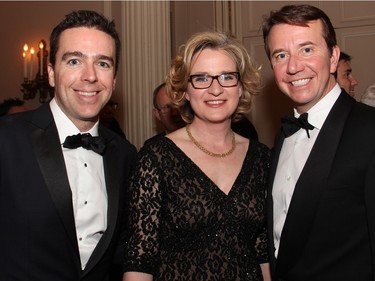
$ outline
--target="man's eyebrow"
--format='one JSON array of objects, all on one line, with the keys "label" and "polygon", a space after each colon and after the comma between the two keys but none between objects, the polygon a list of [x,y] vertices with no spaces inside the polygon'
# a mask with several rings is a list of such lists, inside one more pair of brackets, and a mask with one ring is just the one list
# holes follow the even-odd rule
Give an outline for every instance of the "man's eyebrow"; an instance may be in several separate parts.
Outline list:
[{"label": "man's eyebrow", "polygon": [[[299,48],[304,47],[310,45],[311,45],[315,46],[316,44],[311,41],[306,41],[304,42],[303,42],[299,44],[298,43]],[[274,50],[271,55],[272,56],[276,55],[275,54],[283,52],[288,52],[284,49],[280,48],[275,50]]]},{"label": "man's eyebrow", "polygon": [[275,50],[271,53],[271,57],[272,57],[276,54],[281,52],[285,52],[285,50],[280,48],[281,49],[277,49]]},{"label": "man's eyebrow", "polygon": [[108,56],[104,55],[99,55],[97,58],[100,60],[104,60],[108,61],[112,64],[114,64],[114,60],[113,57]]},{"label": "man's eyebrow", "polygon": [[67,52],[63,54],[62,59],[63,61],[70,57],[74,56],[77,57],[85,57],[83,53],[78,51],[74,51],[72,52]]},{"label": "man's eyebrow", "polygon": [[299,46],[302,47],[309,45],[315,45],[313,46],[317,45],[311,41],[306,41],[301,43],[300,42]]},{"label": "man's eyebrow", "polygon": [[[87,58],[87,55],[85,55],[81,52],[77,51],[72,51],[74,52],[67,52],[63,54],[62,59],[64,61],[66,60],[70,57],[74,57]],[[114,64],[114,60],[113,57],[108,56],[104,55],[100,55],[96,56],[96,59],[109,61],[110,63]]]}]

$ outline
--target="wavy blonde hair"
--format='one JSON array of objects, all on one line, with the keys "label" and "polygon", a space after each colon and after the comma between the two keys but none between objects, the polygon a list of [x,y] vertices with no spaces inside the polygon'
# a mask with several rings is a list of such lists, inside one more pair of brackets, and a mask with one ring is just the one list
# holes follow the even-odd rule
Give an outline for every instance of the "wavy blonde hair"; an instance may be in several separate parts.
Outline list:
[{"label": "wavy blonde hair", "polygon": [[240,75],[240,82],[243,89],[243,93],[240,98],[237,108],[232,117],[232,121],[238,121],[250,110],[252,102],[252,96],[258,93],[261,87],[260,67],[256,66],[244,46],[237,40],[233,37],[221,32],[201,32],[194,35],[180,48],[180,52],[172,62],[169,72],[167,76],[166,82],[172,102],[179,110],[184,121],[190,124],[194,117],[194,112],[189,102],[186,98],[186,91],[194,57],[205,49],[223,50],[234,60],[237,70]]}]

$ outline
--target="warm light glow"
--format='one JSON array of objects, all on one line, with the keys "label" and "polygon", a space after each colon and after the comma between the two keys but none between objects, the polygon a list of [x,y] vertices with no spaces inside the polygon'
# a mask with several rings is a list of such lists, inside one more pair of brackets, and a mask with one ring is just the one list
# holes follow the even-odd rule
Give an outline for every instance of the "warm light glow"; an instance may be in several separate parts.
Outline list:
[{"label": "warm light glow", "polygon": [[44,45],[43,41],[40,41],[39,46],[40,50],[39,52],[40,54],[39,59],[40,64],[39,69],[40,73],[40,77],[43,77],[44,73],[44,63],[43,59],[44,55],[44,49],[43,51]]},{"label": "warm light glow", "polygon": [[24,99],[32,99],[39,94],[39,100],[41,103],[45,102],[48,98],[53,96],[53,87],[50,86],[48,82],[48,73],[47,69],[48,57],[47,45],[46,41],[42,39],[43,40],[35,41],[37,42],[36,46],[28,45],[28,43],[22,46],[23,76],[22,90]]},{"label": "warm light glow", "polygon": [[30,50],[31,57],[30,62],[30,74],[29,74],[31,81],[33,78],[33,69],[34,59],[34,55],[35,51],[33,47]]},{"label": "warm light glow", "polygon": [[[27,79],[27,62],[26,51],[24,52],[23,53],[24,69],[24,79]],[[26,44],[25,46],[27,46]]]}]

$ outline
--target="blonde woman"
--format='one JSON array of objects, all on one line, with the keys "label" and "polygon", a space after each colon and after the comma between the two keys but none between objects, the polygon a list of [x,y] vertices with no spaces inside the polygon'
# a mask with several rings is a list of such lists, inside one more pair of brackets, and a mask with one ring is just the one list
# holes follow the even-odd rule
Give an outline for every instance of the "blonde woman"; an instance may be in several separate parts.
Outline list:
[{"label": "blonde woman", "polygon": [[260,78],[258,70],[253,63],[245,48],[237,41],[222,33],[206,32],[197,34],[190,38],[182,50],[172,63],[167,81],[173,103],[178,107],[184,120],[188,125],[141,149],[131,187],[130,220],[128,242],[126,246],[126,257],[124,281],[159,280],[167,281],[198,280],[210,281],[217,280],[264,280],[269,280],[265,217],[265,185],[269,163],[269,151],[266,146],[255,141],[242,137],[231,130],[231,121],[238,119],[250,109],[252,95],[260,89]]}]

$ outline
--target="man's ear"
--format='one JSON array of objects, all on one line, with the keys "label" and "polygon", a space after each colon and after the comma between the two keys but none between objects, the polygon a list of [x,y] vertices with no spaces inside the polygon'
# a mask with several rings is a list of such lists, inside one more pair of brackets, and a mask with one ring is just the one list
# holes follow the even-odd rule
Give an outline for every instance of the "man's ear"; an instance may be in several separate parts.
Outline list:
[{"label": "man's ear", "polygon": [[336,45],[332,48],[332,54],[330,60],[330,73],[334,73],[337,71],[338,61],[339,63],[340,52],[341,52],[339,47],[340,46]]},{"label": "man's ear", "polygon": [[53,67],[51,63],[49,63],[47,67],[48,73],[48,77],[49,83],[51,87],[55,87],[55,82],[54,71]]},{"label": "man's ear", "polygon": [[161,120],[160,114],[159,110],[158,110],[155,108],[153,108],[153,115],[154,115],[156,119]]}]

